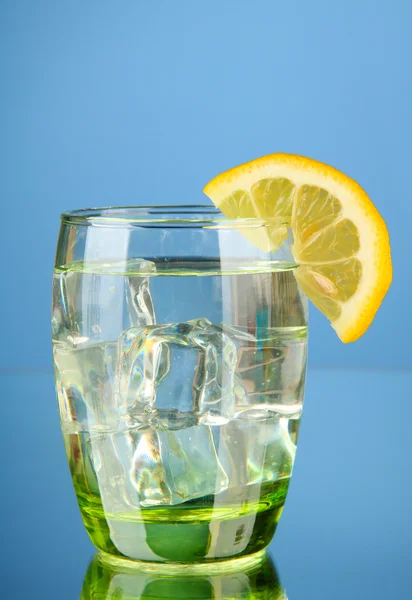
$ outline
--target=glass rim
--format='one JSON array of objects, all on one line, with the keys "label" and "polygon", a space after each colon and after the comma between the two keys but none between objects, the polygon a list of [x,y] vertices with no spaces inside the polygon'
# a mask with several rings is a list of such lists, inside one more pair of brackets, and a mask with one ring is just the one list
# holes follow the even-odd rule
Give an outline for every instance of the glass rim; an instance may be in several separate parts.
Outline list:
[{"label": "glass rim", "polygon": [[65,211],[61,215],[61,222],[68,225],[94,226],[101,227],[170,227],[177,228],[182,227],[222,229],[244,227],[260,227],[268,224],[289,225],[284,219],[278,217],[268,218],[257,217],[237,218],[226,217],[220,209],[211,204],[194,204],[186,205],[170,204],[158,205],[125,205],[89,208],[83,208]]}]

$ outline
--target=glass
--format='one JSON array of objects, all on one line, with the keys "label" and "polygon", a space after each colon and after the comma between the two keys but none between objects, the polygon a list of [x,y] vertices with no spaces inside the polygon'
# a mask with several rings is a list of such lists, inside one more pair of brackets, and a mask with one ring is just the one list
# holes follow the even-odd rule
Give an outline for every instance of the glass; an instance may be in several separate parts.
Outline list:
[{"label": "glass", "polygon": [[126,600],[209,600],[218,599],[223,600],[287,600],[286,593],[282,587],[272,559],[265,553],[258,561],[242,560],[225,563],[225,569],[209,566],[206,574],[203,570],[199,573],[193,568],[181,573],[155,570],[150,568],[132,568],[126,564],[115,565],[105,562],[98,554],[91,562],[85,577],[80,600],[109,600],[119,598]]},{"label": "glass", "polygon": [[293,278],[295,266],[287,239],[277,252],[266,252],[258,247],[271,245],[278,224],[249,219],[229,221],[211,206],[168,206],[80,210],[63,214],[54,272],[52,328],[56,386],[66,452],[83,521],[95,547],[109,555],[136,560],[164,562],[206,562],[244,556],[261,551],[271,541],[283,508],[294,462],[302,405],[306,366],[307,334],[307,302]]}]

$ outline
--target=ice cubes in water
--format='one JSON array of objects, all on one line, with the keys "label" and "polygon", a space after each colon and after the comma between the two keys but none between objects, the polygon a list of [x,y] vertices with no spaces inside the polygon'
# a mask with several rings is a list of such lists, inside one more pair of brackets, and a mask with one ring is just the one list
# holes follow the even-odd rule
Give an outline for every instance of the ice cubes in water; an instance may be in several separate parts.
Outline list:
[{"label": "ice cubes in water", "polygon": [[[129,506],[173,505],[204,496],[220,493],[227,488],[228,478],[220,462],[213,427],[229,422],[235,413],[235,372],[237,361],[236,343],[231,336],[205,319],[182,323],[129,328],[120,336],[118,346],[118,359],[116,371],[118,411],[126,429],[110,436],[95,436],[92,440],[92,448],[103,501],[109,510],[113,510],[122,502]],[[120,461],[122,470],[115,466]]]},{"label": "ice cubes in water", "polygon": [[163,418],[163,427],[167,428],[166,413],[169,413],[171,427],[176,428],[193,425],[198,422],[203,424],[216,425],[229,421],[235,415],[235,373],[237,361],[237,352],[236,345],[232,337],[205,319],[199,319],[183,323],[131,328],[123,333],[119,339],[118,392],[121,413],[130,425],[147,426]]},{"label": "ice cubes in water", "polygon": [[[101,275],[99,263],[89,263],[90,272],[75,271],[55,274],[53,282],[53,308],[52,325],[56,383],[63,427],[68,432],[79,431],[87,427],[94,431],[109,428],[116,429],[118,418],[115,390],[118,386],[116,377],[118,353],[117,333],[126,325],[139,326],[153,325],[155,321],[155,312],[150,287],[150,276],[156,269],[155,262],[137,259],[127,268],[142,274],[119,277],[117,271],[124,272],[125,263],[111,265],[111,270]],[[125,309],[118,311],[119,303]]]},{"label": "ice cubes in water", "polygon": [[289,435],[287,419],[272,417],[259,420],[234,419],[225,425],[217,426],[198,425],[176,430],[139,429],[135,428],[118,431],[113,434],[104,433],[91,435],[89,441],[89,451],[99,487],[101,497],[105,510],[111,513],[120,513],[152,506],[171,506],[212,495],[235,491],[234,501],[238,494],[243,494],[246,487],[273,481],[291,474],[296,448]]},{"label": "ice cubes in water", "polygon": [[110,512],[126,511],[134,508],[164,505],[173,505],[220,492],[227,488],[228,478],[219,460],[211,429],[202,425],[185,429],[160,431],[151,429],[144,430],[134,429],[110,435],[93,436],[90,440],[91,449],[103,504],[106,510]]},{"label": "ice cubes in water", "polygon": [[241,488],[290,476],[295,448],[288,429],[289,418],[300,418],[301,404],[293,393],[282,403],[282,368],[287,362],[289,348],[279,343],[257,339],[243,330],[232,327],[212,325],[206,318],[182,323],[133,327],[123,332],[118,341],[116,380],[116,395],[123,426],[116,434],[94,437],[92,442],[102,499],[108,510],[176,504],[235,488]]},{"label": "ice cubes in water", "polygon": [[80,342],[78,345],[56,342],[54,346],[59,396],[64,423],[72,424],[76,430],[66,429],[69,434],[89,428],[88,454],[106,512],[115,513],[155,506],[171,506],[213,494],[236,494],[243,490],[290,475],[294,458],[295,446],[289,433],[290,419],[299,419],[301,408],[301,382],[304,375],[305,343],[285,341],[281,334],[262,339],[233,326],[214,325],[206,319],[163,325],[149,324],[154,315],[148,296],[150,291],[145,282],[134,281],[134,300],[130,305],[134,317],[142,322],[123,331],[117,342],[94,344]]}]

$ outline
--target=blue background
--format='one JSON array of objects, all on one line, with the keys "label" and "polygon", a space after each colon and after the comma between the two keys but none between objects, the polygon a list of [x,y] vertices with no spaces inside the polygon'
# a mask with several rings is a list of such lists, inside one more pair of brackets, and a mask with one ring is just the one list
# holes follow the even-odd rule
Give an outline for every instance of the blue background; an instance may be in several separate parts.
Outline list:
[{"label": "blue background", "polygon": [[107,1],[1,0],[0,5],[0,60],[2,92],[0,98],[0,193],[3,217],[0,244],[3,289],[0,308],[3,319],[2,369],[50,366],[50,281],[61,210],[94,205],[142,203],[195,203],[204,201],[202,186],[216,173],[257,156],[276,151],[299,153],[332,164],[357,180],[367,190],[388,223],[392,239],[395,280],[371,330],[355,345],[343,346],[318,311],[312,310],[311,365],[411,368],[409,255],[412,203],[410,199],[412,75],[412,3],[408,1],[348,0],[343,4],[328,1],[222,0],[137,0]]},{"label": "blue background", "polygon": [[257,156],[276,151],[299,153],[332,164],[357,180],[367,190],[387,222],[392,239],[394,282],[370,330],[355,344],[342,346],[326,321],[314,308],[311,313],[310,365],[304,417],[294,479],[272,551],[291,600],[407,597],[412,546],[409,425],[411,421],[410,266],[412,203],[410,198],[412,75],[412,5],[410,1],[349,0],[345,2],[253,0],[121,0],[0,0],[0,190],[2,225],[0,238],[2,341],[0,348],[0,387],[3,397],[1,521],[2,543],[0,577],[2,594],[8,598],[42,597],[76,600],[92,549],[83,529],[65,461],[51,374],[50,321],[51,277],[61,210],[92,205],[144,203],[203,203],[202,186],[216,173]]}]

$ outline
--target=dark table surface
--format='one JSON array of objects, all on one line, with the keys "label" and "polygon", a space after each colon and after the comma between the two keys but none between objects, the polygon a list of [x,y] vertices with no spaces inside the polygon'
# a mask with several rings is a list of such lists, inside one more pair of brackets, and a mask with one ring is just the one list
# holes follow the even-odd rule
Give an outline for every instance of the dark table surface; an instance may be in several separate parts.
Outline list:
[{"label": "dark table surface", "polygon": [[[409,583],[412,558],[412,455],[411,444],[412,402],[411,397],[412,371],[394,371],[310,369],[302,424],[295,469],[285,509],[269,551],[289,600],[391,599],[412,597]],[[71,483],[59,427],[52,373],[35,371],[3,373],[0,380],[3,402],[2,461],[0,599],[78,600],[87,570],[95,552],[83,528]],[[122,579],[101,598],[122,598],[133,592],[142,599],[141,577],[134,582],[128,579],[128,590],[122,591]],[[197,586],[199,596],[179,586],[179,598],[206,598],[204,590],[214,588],[210,597],[223,598],[212,578],[207,587]],[[233,573],[232,582],[241,595],[229,597],[245,598],[242,574]],[[272,598],[270,581],[265,597]]]}]

